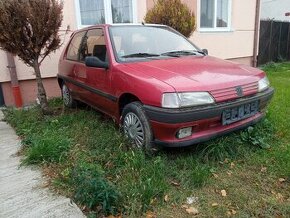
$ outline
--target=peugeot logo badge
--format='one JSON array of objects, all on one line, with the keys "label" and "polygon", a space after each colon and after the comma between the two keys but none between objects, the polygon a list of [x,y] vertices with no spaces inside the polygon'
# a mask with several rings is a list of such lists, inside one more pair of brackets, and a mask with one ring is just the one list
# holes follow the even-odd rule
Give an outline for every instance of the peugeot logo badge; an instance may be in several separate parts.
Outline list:
[{"label": "peugeot logo badge", "polygon": [[241,97],[245,94],[243,94],[243,90],[241,86],[237,86],[239,87],[236,87],[237,96],[240,97]]}]

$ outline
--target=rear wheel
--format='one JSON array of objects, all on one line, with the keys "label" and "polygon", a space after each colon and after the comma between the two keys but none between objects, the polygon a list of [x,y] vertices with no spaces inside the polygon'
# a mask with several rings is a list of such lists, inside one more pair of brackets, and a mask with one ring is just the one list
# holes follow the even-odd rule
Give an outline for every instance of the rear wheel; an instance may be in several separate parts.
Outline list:
[{"label": "rear wheel", "polygon": [[69,89],[66,84],[63,84],[62,87],[62,94],[63,102],[66,107],[72,108],[76,106],[76,102],[73,98]]},{"label": "rear wheel", "polygon": [[148,119],[146,116],[145,112],[142,107],[142,104],[139,102],[132,102],[124,107],[122,114],[122,117],[121,122],[123,131],[126,137],[131,141],[134,146],[150,151],[155,150],[155,149],[152,142],[153,138],[153,136],[150,124]]}]

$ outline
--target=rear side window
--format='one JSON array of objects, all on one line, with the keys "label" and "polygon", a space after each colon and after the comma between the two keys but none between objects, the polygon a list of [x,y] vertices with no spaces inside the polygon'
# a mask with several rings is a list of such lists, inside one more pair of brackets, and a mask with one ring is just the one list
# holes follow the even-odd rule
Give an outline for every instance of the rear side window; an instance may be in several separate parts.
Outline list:
[{"label": "rear side window", "polygon": [[85,58],[89,56],[93,56],[97,57],[102,61],[107,61],[107,50],[106,46],[104,33],[102,29],[93,29],[88,31],[83,41],[83,43],[80,49],[80,61],[85,61]]},{"label": "rear side window", "polygon": [[70,43],[67,54],[67,59],[77,61],[79,60],[79,54],[80,46],[82,42],[83,36],[84,36],[86,32],[84,31],[82,32],[76,33],[73,37],[73,38]]}]

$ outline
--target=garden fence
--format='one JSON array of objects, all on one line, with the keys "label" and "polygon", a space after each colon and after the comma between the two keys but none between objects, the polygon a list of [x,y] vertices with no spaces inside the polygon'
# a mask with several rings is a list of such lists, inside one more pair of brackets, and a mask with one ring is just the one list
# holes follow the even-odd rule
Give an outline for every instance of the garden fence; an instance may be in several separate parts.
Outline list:
[{"label": "garden fence", "polygon": [[276,62],[286,60],[290,60],[290,22],[285,22],[270,20],[262,20],[260,23],[260,37],[259,44],[258,65],[265,64],[269,62]]}]

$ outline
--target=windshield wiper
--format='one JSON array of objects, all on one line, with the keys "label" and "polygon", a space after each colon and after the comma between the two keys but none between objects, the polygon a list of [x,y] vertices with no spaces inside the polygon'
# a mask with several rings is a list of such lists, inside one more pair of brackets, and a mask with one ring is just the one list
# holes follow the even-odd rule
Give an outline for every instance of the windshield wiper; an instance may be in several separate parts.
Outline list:
[{"label": "windshield wiper", "polygon": [[122,56],[122,58],[133,58],[137,57],[135,58],[151,57],[156,57],[161,55],[150,53],[135,53],[131,54]]},{"label": "windshield wiper", "polygon": [[204,54],[203,52],[195,50],[191,51],[182,50],[178,51],[174,51],[162,53],[161,55],[165,56],[169,56],[176,57],[190,55],[196,55],[196,53]]}]

